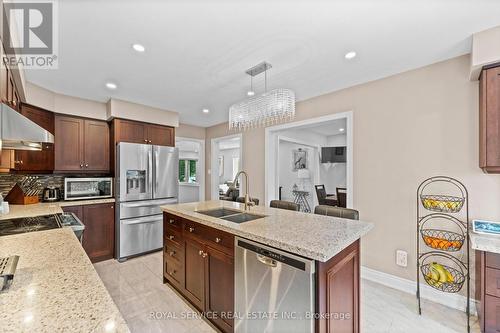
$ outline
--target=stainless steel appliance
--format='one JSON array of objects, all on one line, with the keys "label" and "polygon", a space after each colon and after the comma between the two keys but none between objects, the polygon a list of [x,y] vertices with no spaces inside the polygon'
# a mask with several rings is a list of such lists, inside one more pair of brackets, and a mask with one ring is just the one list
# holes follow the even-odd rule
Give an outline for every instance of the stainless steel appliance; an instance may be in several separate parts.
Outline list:
[{"label": "stainless steel appliance", "polygon": [[236,237],[235,242],[235,309],[235,333],[273,332],[301,333],[314,332],[315,289],[314,276],[315,270],[314,261],[245,239]]},{"label": "stainless steel appliance", "polygon": [[18,218],[2,220],[0,224],[0,236],[4,236],[24,233],[29,232],[41,231],[53,229],[57,228],[61,228],[61,224],[55,214],[48,215],[31,217]]},{"label": "stainless steel appliance", "polygon": [[116,252],[118,260],[122,261],[131,256],[159,249],[163,246],[163,229],[161,205],[177,203],[178,197],[178,152],[177,148],[144,144],[120,143],[117,145],[116,186],[119,190],[117,192],[118,211],[116,215]]},{"label": "stainless steel appliance", "polygon": [[2,103],[0,107],[0,138],[2,145],[2,149],[29,150],[42,150],[42,143],[54,143],[54,137],[51,133],[7,105]]},{"label": "stainless steel appliance", "polygon": [[64,183],[64,200],[71,200],[94,199],[101,198],[108,198],[113,196],[113,181],[111,177],[96,177],[94,178],[65,178]]},{"label": "stainless steel appliance", "polygon": [[80,242],[81,244],[83,241],[83,235],[85,228],[85,226],[74,213],[66,212],[61,214],[57,214],[57,216],[62,227],[71,227],[76,236]]},{"label": "stainless steel appliance", "polygon": [[59,188],[57,187],[46,187],[45,189],[44,187],[42,198],[44,202],[50,202],[57,201],[61,199],[61,192]]}]

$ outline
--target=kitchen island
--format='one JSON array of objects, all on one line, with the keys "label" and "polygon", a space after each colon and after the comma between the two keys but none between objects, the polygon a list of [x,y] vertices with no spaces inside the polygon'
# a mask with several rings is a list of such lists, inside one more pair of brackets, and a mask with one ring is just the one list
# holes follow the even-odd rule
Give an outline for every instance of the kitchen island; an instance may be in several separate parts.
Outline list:
[{"label": "kitchen island", "polygon": [[[243,209],[243,204],[225,201],[206,201],[192,203],[163,206],[164,216],[164,281],[170,284],[201,312],[209,314],[209,319],[224,332],[233,332],[240,313],[235,312],[235,287],[239,291],[243,286],[235,284],[235,277],[240,276],[239,267],[243,267],[235,253],[235,241],[242,239],[256,242],[286,255],[309,259],[313,262],[313,324],[315,332],[359,332],[359,274],[360,238],[372,228],[374,224],[363,222],[258,206],[252,207],[249,213],[255,215],[256,219],[240,223],[235,223],[221,217],[206,215],[216,210],[223,211],[236,217]],[[265,258],[269,263],[273,264],[272,258]],[[271,295],[274,287],[269,285]],[[226,315],[234,312],[234,316]]]},{"label": "kitchen island", "polygon": [[[74,233],[69,227],[0,237],[0,257],[15,255],[20,256],[13,282],[8,289],[0,292],[0,332],[129,332],[128,327]],[[52,210],[57,208],[42,205],[37,207]],[[16,216],[25,214],[16,211]]]}]

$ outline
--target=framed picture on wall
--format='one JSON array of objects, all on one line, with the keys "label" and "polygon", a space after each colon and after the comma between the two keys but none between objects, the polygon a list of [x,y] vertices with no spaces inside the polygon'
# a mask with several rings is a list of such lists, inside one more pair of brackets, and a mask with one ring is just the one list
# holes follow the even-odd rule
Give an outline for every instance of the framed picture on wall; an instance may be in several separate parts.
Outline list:
[{"label": "framed picture on wall", "polygon": [[300,169],[308,169],[308,167],[307,150],[305,150],[301,148],[292,151],[292,171],[296,171]]}]

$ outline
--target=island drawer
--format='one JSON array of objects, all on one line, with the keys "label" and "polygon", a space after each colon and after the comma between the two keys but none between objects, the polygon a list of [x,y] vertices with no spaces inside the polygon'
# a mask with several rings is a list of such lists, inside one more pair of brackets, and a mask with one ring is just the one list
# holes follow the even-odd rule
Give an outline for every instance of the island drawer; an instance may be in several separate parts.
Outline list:
[{"label": "island drawer", "polygon": [[214,228],[209,228],[205,236],[206,240],[210,242],[210,246],[214,247],[219,250],[227,254],[234,255],[234,235],[228,233]]},{"label": "island drawer", "polygon": [[194,238],[199,240],[201,239],[205,239],[206,235],[210,228],[195,222],[187,220],[185,220],[184,223],[184,232],[183,234],[188,237]]},{"label": "island drawer", "polygon": [[174,229],[166,229],[168,230],[164,230],[165,240],[167,240],[172,242],[180,246],[182,243],[183,237],[181,232]]},{"label": "island drawer", "polygon": [[164,277],[170,281],[172,281],[180,285],[182,284],[183,276],[183,270],[181,264],[175,261],[171,260],[165,260],[164,263]]},{"label": "island drawer", "polygon": [[182,229],[182,218],[178,216],[172,214],[166,213],[164,213],[164,229],[166,230],[171,228],[176,229],[179,231],[183,230]]},{"label": "island drawer", "polygon": [[164,257],[168,260],[175,260],[181,263],[183,259],[184,254],[183,247],[176,243],[172,241],[168,240],[165,241],[164,250]]}]

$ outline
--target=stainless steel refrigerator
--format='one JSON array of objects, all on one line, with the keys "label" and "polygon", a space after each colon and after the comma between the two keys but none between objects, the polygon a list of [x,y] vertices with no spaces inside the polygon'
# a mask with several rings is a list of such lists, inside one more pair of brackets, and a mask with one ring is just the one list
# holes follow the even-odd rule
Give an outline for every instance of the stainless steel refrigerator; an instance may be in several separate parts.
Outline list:
[{"label": "stainless steel refrigerator", "polygon": [[178,148],[143,144],[125,143],[117,144],[116,171],[116,195],[118,211],[116,215],[116,257],[121,261],[129,257],[159,249],[163,247],[163,224],[162,213],[159,207],[163,205],[178,203]]}]

